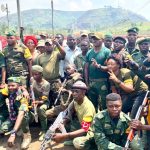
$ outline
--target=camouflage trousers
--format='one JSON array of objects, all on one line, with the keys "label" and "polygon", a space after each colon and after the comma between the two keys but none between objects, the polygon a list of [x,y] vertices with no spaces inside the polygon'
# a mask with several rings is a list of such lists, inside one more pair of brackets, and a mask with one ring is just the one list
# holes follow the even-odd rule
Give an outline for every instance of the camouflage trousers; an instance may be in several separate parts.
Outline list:
[{"label": "camouflage trousers", "polygon": [[[3,121],[0,127],[1,132],[4,133],[11,131],[15,124],[15,121],[11,121],[8,117],[4,122]],[[21,127],[20,128],[22,129],[23,133],[27,133],[29,130],[29,113],[25,113],[24,117],[22,121]]]},{"label": "camouflage trousers", "polygon": [[[92,150],[97,150],[97,146],[96,145],[93,137],[94,137],[93,133],[92,131],[88,131],[87,134],[85,133],[86,134],[80,137],[77,137],[73,139],[73,144],[76,149]],[[72,119],[69,125],[66,126],[66,130],[71,132],[74,131],[81,129],[81,125],[76,117]]]},{"label": "camouflage trousers", "polygon": [[96,109],[97,112],[97,110],[99,105],[99,108],[103,110],[104,109],[106,109],[106,96],[108,93],[108,84],[107,79],[103,78],[105,79],[94,79],[90,80],[89,85],[89,87],[88,96],[91,101]]},{"label": "camouflage trousers", "polygon": [[37,111],[41,126],[42,131],[46,132],[47,130],[47,121],[46,110],[48,109],[49,105],[49,103],[47,102],[43,104],[42,105],[37,107]]}]

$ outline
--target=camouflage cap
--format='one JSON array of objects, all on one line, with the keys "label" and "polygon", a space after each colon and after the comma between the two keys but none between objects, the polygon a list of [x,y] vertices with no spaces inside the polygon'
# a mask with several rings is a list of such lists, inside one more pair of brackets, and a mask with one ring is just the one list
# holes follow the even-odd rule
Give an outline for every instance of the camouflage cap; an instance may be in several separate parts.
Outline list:
[{"label": "camouflage cap", "polygon": [[72,87],[74,89],[80,89],[87,90],[88,89],[85,83],[81,81],[78,81],[74,83]]},{"label": "camouflage cap", "polygon": [[7,36],[16,36],[16,32],[13,30],[9,30],[11,31],[8,31],[4,34]]},{"label": "camouflage cap", "polygon": [[104,39],[105,38],[113,39],[113,37],[111,33],[108,33],[104,35]]},{"label": "camouflage cap", "polygon": [[20,84],[21,82],[21,81],[20,77],[10,77],[7,79],[8,83],[12,82]]},{"label": "camouflage cap", "polygon": [[37,47],[44,47],[45,45],[45,40],[39,40],[38,43]]},{"label": "camouflage cap", "polygon": [[53,44],[51,39],[47,39],[45,42],[45,44],[48,43],[52,45]]},{"label": "camouflage cap", "polygon": [[128,34],[129,32],[133,32],[138,33],[139,31],[140,30],[136,27],[133,27],[127,30]]},{"label": "camouflage cap", "polygon": [[43,68],[41,66],[37,65],[33,65],[32,68],[33,73],[34,72],[38,72],[42,73],[43,72]]},{"label": "camouflage cap", "polygon": [[140,45],[141,44],[144,42],[146,42],[150,43],[150,37],[141,37],[143,38],[139,38],[136,43]]},{"label": "camouflage cap", "polygon": [[100,39],[104,39],[104,35],[100,32],[96,32],[98,33],[93,33],[95,34],[90,37],[95,38],[96,38],[100,40]]},{"label": "camouflage cap", "polygon": [[121,40],[124,44],[126,43],[126,39],[120,36],[118,36],[114,38],[113,41],[117,40],[117,39]]}]

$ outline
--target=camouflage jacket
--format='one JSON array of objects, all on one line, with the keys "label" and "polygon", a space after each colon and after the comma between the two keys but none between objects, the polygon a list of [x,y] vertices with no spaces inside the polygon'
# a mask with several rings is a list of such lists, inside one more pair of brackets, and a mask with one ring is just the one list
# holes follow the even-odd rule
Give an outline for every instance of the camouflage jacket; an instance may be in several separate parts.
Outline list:
[{"label": "camouflage jacket", "polygon": [[93,125],[94,137],[96,144],[98,148],[98,150],[122,150],[122,147],[124,147],[126,139],[127,139],[126,131],[128,127],[128,122],[129,124],[130,119],[127,115],[122,112],[121,111],[120,116],[117,121],[115,121],[111,118],[110,117],[108,112],[107,109],[96,114],[95,119],[94,117]]}]

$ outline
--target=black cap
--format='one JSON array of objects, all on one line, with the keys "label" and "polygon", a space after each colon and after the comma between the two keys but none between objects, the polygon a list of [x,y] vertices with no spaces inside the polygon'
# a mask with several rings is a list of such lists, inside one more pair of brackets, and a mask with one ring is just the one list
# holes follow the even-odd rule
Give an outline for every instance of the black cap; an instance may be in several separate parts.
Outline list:
[{"label": "black cap", "polygon": [[138,33],[139,31],[140,30],[136,27],[133,27],[127,30],[128,34],[129,32],[133,32]]},{"label": "black cap", "polygon": [[117,39],[121,40],[124,44],[126,43],[126,39],[120,36],[118,36],[114,38],[113,41],[117,40]]}]

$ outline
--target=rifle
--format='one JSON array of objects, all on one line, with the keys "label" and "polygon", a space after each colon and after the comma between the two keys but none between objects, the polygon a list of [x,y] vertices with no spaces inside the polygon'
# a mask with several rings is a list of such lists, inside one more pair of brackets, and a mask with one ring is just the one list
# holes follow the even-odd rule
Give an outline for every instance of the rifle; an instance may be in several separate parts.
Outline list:
[{"label": "rifle", "polygon": [[33,87],[34,86],[30,85],[31,94],[33,105],[34,112],[35,122],[38,122],[38,118],[37,107],[35,103],[35,97],[33,89]]},{"label": "rifle", "polygon": [[49,143],[49,144],[51,148],[51,144],[50,143],[52,138],[56,131],[56,129],[59,129],[62,133],[66,133],[66,130],[63,123],[63,120],[67,114],[67,109],[64,111],[60,112],[53,124],[52,124],[46,133],[44,137],[44,139],[41,144],[40,150],[45,150],[46,148],[47,143]]},{"label": "rifle", "polygon": [[67,79],[66,77],[65,79],[62,84],[63,85],[59,88],[58,92],[59,91],[55,101],[54,103],[54,107],[56,105],[58,100],[59,100],[63,89],[66,83]]},{"label": "rifle", "polygon": [[[139,107],[135,117],[136,120],[139,120],[140,119],[143,108],[145,107],[148,101],[147,96],[148,98],[149,91],[147,91],[145,95],[144,99],[141,106]],[[131,129],[128,135],[127,140],[125,146],[126,150],[127,148],[128,150],[130,142],[133,140],[135,131],[134,129]]]},{"label": "rifle", "polygon": [[22,43],[24,42],[23,35],[24,28],[22,27],[20,27],[20,39]]}]

